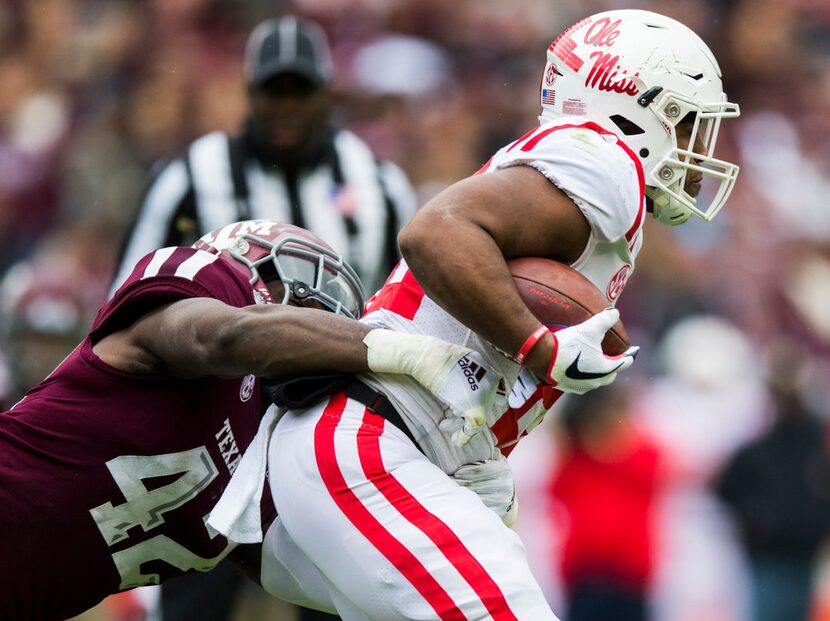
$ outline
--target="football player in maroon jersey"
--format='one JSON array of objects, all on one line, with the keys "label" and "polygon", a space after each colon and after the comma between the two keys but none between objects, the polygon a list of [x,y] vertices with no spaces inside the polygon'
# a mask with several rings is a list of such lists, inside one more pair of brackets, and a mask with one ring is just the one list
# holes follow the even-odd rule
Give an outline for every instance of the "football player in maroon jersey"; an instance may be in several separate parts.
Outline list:
[{"label": "football player in maroon jersey", "polygon": [[[0,418],[0,619],[62,619],[83,612],[111,593],[161,581],[189,571],[207,571],[225,557],[234,557],[234,545],[205,527],[205,521],[255,435],[264,409],[259,396],[259,377],[274,378],[325,371],[367,372],[371,345],[362,341],[371,329],[355,321],[363,309],[363,290],[353,270],[317,236],[294,226],[259,220],[231,224],[207,235],[191,247],[163,248],[140,259],[128,280],[100,310],[89,333],[73,352],[47,377]],[[410,343],[418,355],[395,363],[385,354],[383,372],[405,372],[415,376],[428,367],[430,386],[441,386],[434,369],[445,367],[448,381],[467,384],[456,362],[467,350],[427,337],[415,337]],[[267,493],[260,510],[265,524],[275,513]]]}]

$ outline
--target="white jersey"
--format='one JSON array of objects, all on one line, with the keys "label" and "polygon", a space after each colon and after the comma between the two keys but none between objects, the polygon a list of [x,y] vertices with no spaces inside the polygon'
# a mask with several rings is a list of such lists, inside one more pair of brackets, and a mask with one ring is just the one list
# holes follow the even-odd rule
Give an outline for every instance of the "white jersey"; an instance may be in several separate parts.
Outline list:
[{"label": "white jersey", "polygon": [[[544,124],[497,152],[477,174],[488,174],[511,166],[526,165],[536,169],[573,200],[588,221],[592,232],[583,254],[571,265],[604,292],[610,306],[615,303],[634,267],[636,256],[642,244],[642,227],[645,211],[643,170],[638,158],[616,135],[595,123],[579,117],[571,117]],[[496,457],[499,451],[507,455],[515,443],[541,420],[537,408],[522,407],[536,387],[529,375],[519,367],[429,299],[402,260],[378,293],[369,300],[363,321],[375,327],[384,327],[407,333],[426,334],[476,350],[514,386],[507,410],[488,420],[492,434],[477,434],[466,447],[458,448],[438,426],[445,416],[441,405],[411,378],[395,375],[365,375],[363,381],[387,395],[396,407],[429,459],[450,475],[462,464]]]}]

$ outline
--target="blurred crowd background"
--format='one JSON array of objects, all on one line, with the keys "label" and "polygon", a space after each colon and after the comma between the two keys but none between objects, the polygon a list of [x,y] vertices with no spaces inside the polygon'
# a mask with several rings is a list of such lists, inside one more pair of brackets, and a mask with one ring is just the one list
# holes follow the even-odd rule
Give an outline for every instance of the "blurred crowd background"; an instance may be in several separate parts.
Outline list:
[{"label": "blurred crowd background", "polygon": [[[520,530],[555,610],[588,580],[588,590],[618,583],[649,600],[656,621],[740,621],[751,618],[758,580],[785,599],[798,574],[809,584],[810,620],[830,619],[830,566],[821,560],[830,496],[826,460],[830,361],[830,3],[823,0],[669,0],[618,2],[607,0],[270,0],[5,0],[0,6],[0,298],[5,364],[0,372],[0,393],[12,396],[50,371],[41,364],[77,343],[106,294],[120,247],[154,163],[176,156],[191,140],[214,129],[237,131],[246,109],[241,52],[250,29],[263,18],[290,12],[319,21],[330,37],[335,62],[336,123],[352,130],[408,174],[421,202],[479,168],[495,150],[537,124],[539,83],[549,43],[564,27],[586,15],[611,8],[647,8],[675,17],[697,31],[719,57],[728,96],[741,105],[742,118],[723,123],[717,155],[742,165],[739,181],[728,206],[709,225],[694,220],[675,231],[650,222],[637,270],[619,304],[632,341],[642,346],[641,358],[603,403],[568,404],[511,456],[522,491]],[[289,618],[260,600],[238,619]],[[117,606],[99,610],[98,619],[126,618]],[[805,433],[792,431],[789,420],[809,421]],[[789,467],[810,455],[805,468]]]}]

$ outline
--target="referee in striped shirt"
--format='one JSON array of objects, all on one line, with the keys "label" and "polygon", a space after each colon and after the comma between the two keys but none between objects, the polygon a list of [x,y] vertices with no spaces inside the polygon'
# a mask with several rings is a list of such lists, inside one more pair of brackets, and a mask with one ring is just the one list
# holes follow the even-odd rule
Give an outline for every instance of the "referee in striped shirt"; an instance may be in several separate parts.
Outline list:
[{"label": "referee in striped shirt", "polygon": [[246,47],[244,68],[248,87],[249,113],[241,134],[232,136],[216,131],[191,142],[185,154],[160,169],[144,197],[135,222],[128,235],[112,287],[112,293],[126,278],[138,259],[153,249],[173,245],[189,245],[206,232],[240,219],[263,218],[292,223],[316,233],[347,258],[358,273],[368,294],[379,288],[398,259],[396,233],[415,211],[415,196],[404,173],[392,163],[377,160],[367,145],[351,132],[330,125],[332,68],[330,50],[323,30],[315,23],[288,16],[260,23],[251,33]]},{"label": "referee in striped shirt", "polygon": [[[325,34],[317,24],[289,16],[260,23],[249,36],[245,54],[245,75],[248,85],[249,112],[243,131],[234,137],[215,131],[192,142],[183,156],[163,166],[152,181],[124,246],[111,293],[124,281],[139,258],[159,247],[189,245],[205,233],[234,221],[261,218],[289,222],[316,233],[347,258],[358,273],[368,294],[378,289],[398,260],[397,233],[415,211],[415,196],[404,173],[392,163],[377,160],[367,145],[351,132],[330,125],[331,56]],[[228,621],[243,578],[223,562],[210,573],[187,575],[163,585],[161,592],[161,621]],[[299,614],[300,621],[337,620],[332,616],[303,609]]]}]

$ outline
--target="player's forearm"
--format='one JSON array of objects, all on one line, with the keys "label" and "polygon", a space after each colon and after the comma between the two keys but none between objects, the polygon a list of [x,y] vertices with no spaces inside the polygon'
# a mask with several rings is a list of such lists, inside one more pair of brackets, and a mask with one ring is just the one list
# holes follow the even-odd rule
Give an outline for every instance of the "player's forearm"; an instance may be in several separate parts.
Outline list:
[{"label": "player's forearm", "polygon": [[[240,377],[249,374],[279,379],[288,376],[326,371],[356,373],[369,371],[410,375],[426,386],[469,350],[428,336],[403,334],[385,330],[372,330],[365,324],[328,312],[285,305],[265,305],[234,308],[212,299],[195,298],[177,302],[150,314],[125,332],[119,346],[110,336],[97,345],[97,352],[108,364],[130,373],[158,373],[188,379],[212,375],[222,377]],[[373,338],[366,338],[371,330]]]},{"label": "player's forearm", "polygon": [[368,327],[356,321],[324,311],[280,305],[254,307],[245,310],[247,316],[223,334],[224,343],[222,348],[227,350],[230,374],[251,373],[265,377],[277,378],[298,374],[332,370],[344,372],[368,372],[366,349],[363,339],[369,331]]},{"label": "player's forearm", "polygon": [[[248,374],[276,378],[292,375],[322,371],[362,372],[367,370],[367,350],[362,340],[370,329],[359,322],[329,312],[285,305],[254,305],[243,308],[235,308],[209,298],[194,298],[177,302],[145,317],[130,329],[129,337],[134,346],[125,348],[118,356],[101,351],[114,366],[133,373],[158,373],[186,379],[213,375],[221,377],[241,377]],[[104,342],[97,347],[102,351]]]},{"label": "player's forearm", "polygon": [[[487,231],[473,222],[450,212],[435,211],[422,214],[402,232],[399,241],[402,253],[416,279],[430,297],[465,325],[509,355],[515,355],[527,337],[539,326],[539,322],[522,302],[514,285],[501,250]],[[527,365],[535,371],[542,372],[552,353],[552,339],[546,339],[534,348]]]}]

